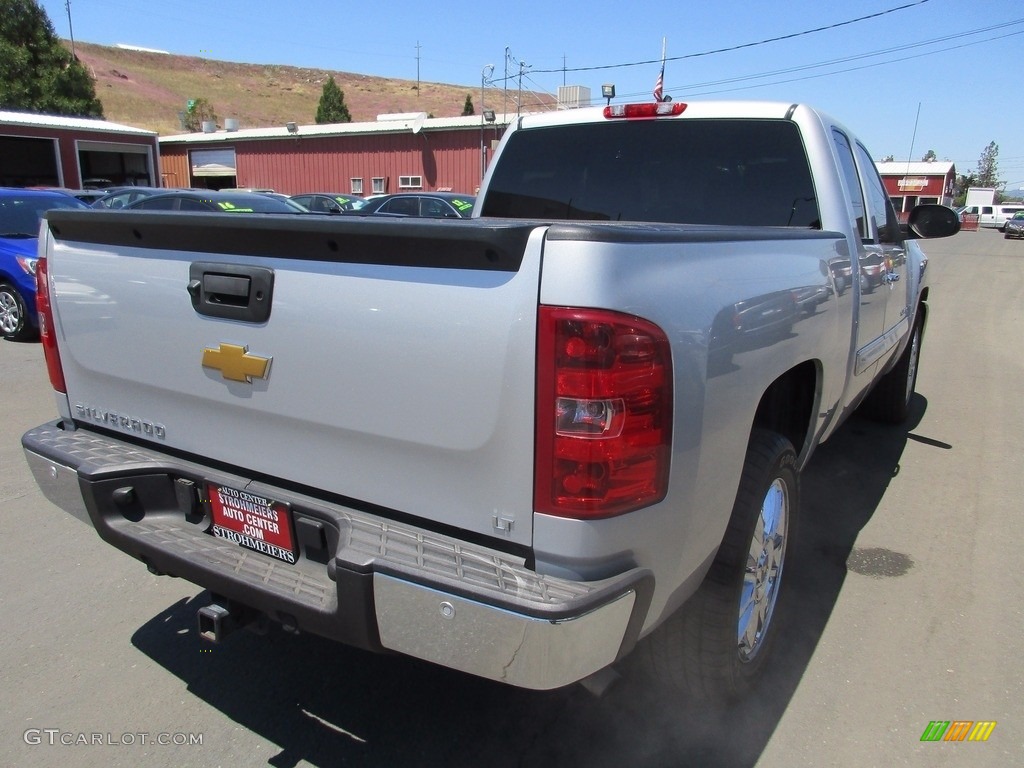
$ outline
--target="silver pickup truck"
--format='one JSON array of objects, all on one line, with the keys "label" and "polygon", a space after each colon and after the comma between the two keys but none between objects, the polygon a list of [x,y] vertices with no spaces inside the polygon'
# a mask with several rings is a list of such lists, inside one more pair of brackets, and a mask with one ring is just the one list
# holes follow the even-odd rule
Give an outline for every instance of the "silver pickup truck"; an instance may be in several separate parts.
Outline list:
[{"label": "silver pickup truck", "polygon": [[807,106],[764,103],[651,103],[523,116],[505,134],[479,193],[477,218],[465,221],[233,214],[53,211],[42,228],[37,269],[42,342],[60,417],[23,435],[26,457],[45,495],[156,573],[181,577],[209,590],[213,601],[198,613],[200,635],[217,641],[239,626],[275,623],[371,650],[397,652],[521,687],[546,689],[599,679],[643,639],[663,676],[698,694],[743,695],[763,669],[787,601],[784,572],[799,517],[800,473],[815,449],[858,406],[892,422],[904,418],[913,393],[927,310],[926,260],[915,239],[954,234],[960,225],[950,208],[923,205],[899,223],[868,152],[844,126]]}]

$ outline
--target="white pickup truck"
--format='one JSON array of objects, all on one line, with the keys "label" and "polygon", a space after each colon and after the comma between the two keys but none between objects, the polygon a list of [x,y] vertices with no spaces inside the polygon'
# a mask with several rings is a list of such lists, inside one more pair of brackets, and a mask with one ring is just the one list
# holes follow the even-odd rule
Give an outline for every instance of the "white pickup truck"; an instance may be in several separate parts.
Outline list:
[{"label": "white pickup truck", "polygon": [[60,417],[23,435],[27,459],[45,495],[154,572],[189,579],[213,595],[198,617],[200,635],[217,641],[237,626],[272,622],[375,651],[397,652],[516,686],[545,689],[600,679],[644,637],[659,670],[694,692],[743,695],[763,669],[787,601],[784,572],[799,517],[801,472],[814,450],[859,405],[892,422],[905,417],[913,393],[927,309],[926,260],[915,239],[954,234],[960,223],[950,208],[922,205],[900,226],[867,150],[843,125],[805,105],[763,103],[652,103],[523,116],[506,133],[480,191],[475,219],[463,221],[237,214],[53,211],[42,228],[37,269],[42,342]]}]

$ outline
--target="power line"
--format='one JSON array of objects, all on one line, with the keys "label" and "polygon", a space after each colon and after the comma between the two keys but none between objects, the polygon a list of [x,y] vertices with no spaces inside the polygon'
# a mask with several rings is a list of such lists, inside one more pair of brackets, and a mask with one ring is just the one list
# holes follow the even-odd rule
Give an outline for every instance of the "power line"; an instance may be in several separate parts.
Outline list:
[{"label": "power line", "polygon": [[[910,3],[871,14],[820,27],[761,40],[702,52],[667,58],[665,61],[672,62],[729,52],[750,48],[839,28],[904,10],[930,2],[930,0],[917,0],[917,2]],[[662,59],[617,64],[570,68],[564,68],[545,70],[532,70],[536,73],[581,72],[660,64]]]},{"label": "power line", "polygon": [[[696,88],[710,86],[730,84],[747,80],[760,79],[838,64],[842,64],[923,47],[996,30],[1005,30],[1007,27],[1024,24],[1024,18],[992,26],[923,41],[915,43],[902,43],[898,46],[812,64],[803,65],[765,72],[754,75],[740,76],[719,80],[693,84],[687,86]],[[1021,33],[1013,32],[965,44],[970,45],[993,41]],[[923,55],[953,50],[966,46],[962,45],[928,52]],[[914,57],[901,56],[901,60]]]},{"label": "power line", "polygon": [[[688,84],[670,89],[675,97],[682,93],[689,97],[709,95],[746,90],[835,75],[942,53],[1023,34],[1024,31],[1011,32],[965,43],[955,46],[950,46],[910,56],[906,55],[907,50],[926,46],[1018,25],[1024,24],[1024,18],[960,33],[913,43],[907,43],[894,47],[832,60],[766,72],[738,76],[719,80]],[[753,81],[871,58],[898,53],[900,58],[840,70],[762,83],[742,84],[746,81]],[[735,87],[700,91],[692,90],[729,84],[739,84]],[[620,98],[629,98],[646,94],[647,90],[642,92],[620,94]]]},{"label": "power line", "polygon": [[[957,45],[917,54],[911,56],[901,55],[896,59],[891,59],[855,67],[844,68],[840,71],[833,71],[763,83],[707,91],[691,92],[683,88],[671,89],[675,92],[685,91],[688,96],[701,96],[789,83],[846,73],[888,64],[898,63],[959,49],[997,40],[1024,34],[1024,30]],[[864,57],[887,54],[902,51],[906,46],[897,47],[873,54],[868,54]],[[811,69],[843,62],[839,61],[810,65],[802,69]],[[743,79],[758,79],[763,75],[752,75],[747,78],[738,78],[734,80],[739,82]],[[787,74],[786,70],[777,74]],[[699,84],[691,87],[701,87]]]}]

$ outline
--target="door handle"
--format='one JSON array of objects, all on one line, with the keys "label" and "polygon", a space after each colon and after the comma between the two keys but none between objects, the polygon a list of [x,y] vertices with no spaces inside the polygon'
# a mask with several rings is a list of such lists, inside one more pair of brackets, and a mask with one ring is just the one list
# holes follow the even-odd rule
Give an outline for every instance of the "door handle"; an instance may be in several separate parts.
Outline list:
[{"label": "door handle", "polygon": [[196,312],[202,315],[255,323],[265,322],[269,317],[271,309],[274,278],[274,271],[267,268],[209,262],[195,262],[190,265],[189,281],[186,289]]}]

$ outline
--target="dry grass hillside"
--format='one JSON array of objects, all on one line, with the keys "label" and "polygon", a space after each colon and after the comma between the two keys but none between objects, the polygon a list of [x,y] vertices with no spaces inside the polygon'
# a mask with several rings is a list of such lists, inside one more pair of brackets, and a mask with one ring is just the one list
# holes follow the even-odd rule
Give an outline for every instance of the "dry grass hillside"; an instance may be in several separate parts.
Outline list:
[{"label": "dry grass hillside", "polygon": [[[241,128],[284,126],[288,121],[313,125],[323,85],[331,74],[342,91],[353,121],[374,121],[379,113],[425,112],[435,117],[461,116],[468,94],[479,115],[480,87],[421,82],[418,94],[415,81],[395,80],[344,72],[277,65],[242,64],[191,57],[143,52],[76,42],[76,54],[96,80],[96,92],[103,105],[105,119],[167,135],[182,133],[178,113],[184,110],[189,99],[205,98],[213,107],[221,127],[225,118],[238,118]],[[485,95],[485,107],[502,109],[503,91],[488,89]]]}]

